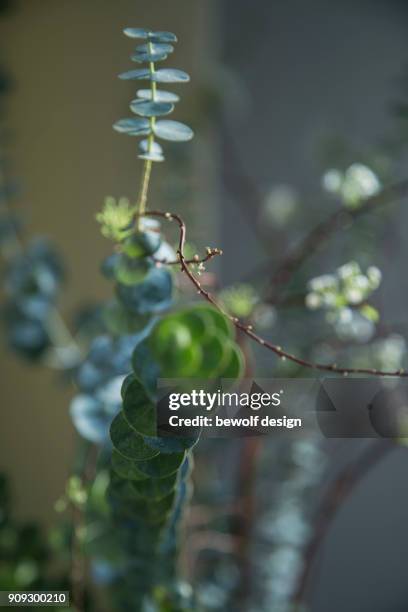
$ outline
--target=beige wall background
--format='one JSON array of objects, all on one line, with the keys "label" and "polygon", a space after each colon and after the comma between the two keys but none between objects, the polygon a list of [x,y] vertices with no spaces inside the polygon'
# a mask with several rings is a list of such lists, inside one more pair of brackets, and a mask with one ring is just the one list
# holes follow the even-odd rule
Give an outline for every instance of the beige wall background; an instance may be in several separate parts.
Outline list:
[{"label": "beige wall background", "polygon": [[[128,104],[136,88],[115,78],[118,73],[132,66],[128,57],[134,44],[120,33],[123,28],[129,25],[176,31],[180,41],[170,65],[188,70],[194,76],[207,71],[201,69],[215,49],[209,43],[214,18],[213,1],[186,0],[142,2],[137,0],[20,0],[19,7],[1,23],[1,44],[6,63],[16,81],[16,88],[9,102],[9,125],[15,137],[12,151],[16,175],[22,178],[26,192],[17,205],[26,218],[30,234],[48,235],[60,248],[68,266],[70,277],[62,299],[62,310],[68,316],[80,301],[95,301],[109,294],[110,288],[99,274],[100,261],[109,251],[109,244],[100,237],[94,218],[106,195],[136,197],[139,172],[135,140],[114,133],[111,128],[112,122],[128,114]],[[74,389],[64,385],[57,375],[41,367],[28,367],[3,350],[0,358],[1,376],[0,466],[11,476],[19,515],[49,522],[54,519],[53,504],[62,491],[72,463],[74,433],[67,412]],[[197,144],[190,148],[192,184],[197,187],[197,177],[205,183],[208,191],[211,156],[203,155],[203,146],[208,146],[208,136],[198,130]],[[199,78],[193,78],[192,85],[182,90],[183,100],[175,118],[189,120],[201,86]],[[161,196],[160,207],[166,207],[166,192],[169,176],[165,166],[157,170]],[[193,212],[202,210],[198,197],[189,203]],[[211,217],[208,203],[205,217]]]}]

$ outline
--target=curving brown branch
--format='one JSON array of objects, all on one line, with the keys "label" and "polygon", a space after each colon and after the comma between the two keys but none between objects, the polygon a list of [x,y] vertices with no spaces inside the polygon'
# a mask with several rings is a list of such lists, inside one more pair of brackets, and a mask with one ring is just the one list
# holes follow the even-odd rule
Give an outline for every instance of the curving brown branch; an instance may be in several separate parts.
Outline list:
[{"label": "curving brown branch", "polygon": [[[198,265],[203,264],[209,261],[215,257],[223,254],[223,250],[216,248],[207,247],[206,252],[206,256],[201,258],[197,255],[190,259],[186,259],[184,263],[189,264]],[[180,265],[180,259],[178,258],[174,260],[163,260],[154,258],[155,264],[168,265]]]},{"label": "curving brown branch", "polygon": [[[244,323],[237,318],[230,315],[216,299],[212,294],[203,288],[199,279],[194,275],[189,266],[189,260],[185,259],[184,251],[186,236],[186,226],[182,218],[177,214],[168,212],[154,211],[150,211],[143,214],[143,216],[158,217],[162,218],[168,221],[176,221],[179,227],[179,240],[177,253],[181,270],[188,278],[194,286],[199,294],[222,313],[233,323],[236,328],[257,343],[271,351],[283,360],[288,360],[306,368],[338,374],[346,376],[350,374],[361,374],[373,376],[408,377],[408,371],[401,369],[393,371],[388,371],[369,368],[361,368],[341,367],[336,364],[325,364],[310,361],[297,356],[286,351],[281,347],[274,344],[258,335],[253,329],[252,325]],[[408,188],[408,180],[405,188]]]}]

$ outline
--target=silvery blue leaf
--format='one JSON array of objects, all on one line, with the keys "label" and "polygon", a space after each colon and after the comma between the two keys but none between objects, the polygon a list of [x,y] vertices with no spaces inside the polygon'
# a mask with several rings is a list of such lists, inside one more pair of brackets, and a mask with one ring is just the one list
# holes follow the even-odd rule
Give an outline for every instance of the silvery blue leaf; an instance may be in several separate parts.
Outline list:
[{"label": "silvery blue leaf", "polygon": [[[160,102],[177,103],[181,98],[176,94],[162,90],[156,90],[155,95],[155,101]],[[142,99],[149,100],[153,99],[152,98],[152,93],[151,89],[142,89],[137,91],[137,96]]]},{"label": "silvery blue leaf", "polygon": [[147,69],[135,69],[137,70],[133,70],[122,73],[118,75],[118,78],[122,80],[145,80],[143,79],[151,80],[151,74],[149,70]]},{"label": "silvery blue leaf", "polygon": [[167,53],[163,52],[150,53],[148,52],[138,52],[130,56],[132,60],[139,63],[150,62],[156,62],[164,60],[168,57]]},{"label": "silvery blue leaf", "polygon": [[151,131],[150,122],[146,119],[137,119],[134,118],[130,119],[124,119],[120,120],[113,125],[113,128],[117,131],[121,133],[126,133],[129,135],[149,135]]},{"label": "silvery blue leaf", "polygon": [[141,159],[146,160],[157,162],[161,162],[165,159],[163,155],[163,149],[159,143],[155,142],[151,143],[149,148],[149,142],[146,138],[146,140],[142,140],[139,144],[139,148],[141,152],[138,157]]},{"label": "silvery blue leaf", "polygon": [[29,355],[40,353],[47,348],[49,342],[46,331],[41,322],[37,321],[23,320],[9,330],[9,342],[15,349]]},{"label": "silvery blue leaf", "polygon": [[156,82],[173,83],[188,82],[190,79],[189,75],[185,72],[177,69],[168,68],[166,69],[161,69],[152,74],[150,79]]},{"label": "silvery blue leaf", "polygon": [[120,300],[122,300],[128,309],[136,314],[157,313],[166,310],[172,304],[172,276],[166,269],[153,267],[149,272],[145,280],[137,285],[133,286],[117,285],[117,292]]},{"label": "silvery blue leaf", "polygon": [[81,394],[76,396],[71,402],[70,413],[73,422],[77,430],[83,438],[92,442],[102,444],[108,439],[109,426],[112,419],[105,412],[102,403],[90,395]]},{"label": "silvery blue leaf", "polygon": [[177,254],[173,248],[170,244],[166,242],[162,242],[161,245],[155,254],[155,259],[165,262],[169,262],[177,260]]},{"label": "silvery blue leaf", "polygon": [[141,141],[140,140],[139,147],[143,154],[144,153],[148,152],[150,148],[150,151],[155,153],[157,154],[161,154],[163,153],[163,149],[159,143],[155,142],[151,143],[150,147],[149,146],[149,140],[145,139]]},{"label": "silvery blue leaf", "polygon": [[130,105],[131,110],[135,113],[143,117],[151,117],[162,116],[166,115],[170,113],[174,110],[174,105],[169,103],[157,102],[138,99],[140,100],[133,100]]},{"label": "silvery blue leaf", "polygon": [[92,577],[96,584],[101,585],[109,585],[113,583],[121,574],[120,569],[113,563],[104,559],[96,559],[92,560],[90,569]]},{"label": "silvery blue leaf", "polygon": [[115,416],[120,408],[121,404],[121,389],[125,376],[121,375],[122,376],[117,376],[111,379],[97,390],[95,397],[98,400],[103,404],[105,412],[109,415]]},{"label": "silvery blue leaf", "polygon": [[171,44],[153,43],[143,44],[137,46],[135,50],[136,53],[163,53],[168,54],[174,52],[174,48]]},{"label": "silvery blue leaf", "polygon": [[148,153],[140,154],[138,157],[139,159],[156,162],[161,162],[165,159],[163,155],[151,152],[146,152]]},{"label": "silvery blue leaf", "polygon": [[124,34],[129,37],[132,38],[147,39],[151,33],[151,31],[145,29],[139,28],[125,28],[123,31]]},{"label": "silvery blue leaf", "polygon": [[182,123],[175,121],[167,120],[157,121],[153,127],[153,131],[156,136],[165,140],[174,141],[188,141],[192,139],[194,135],[193,131],[186,125]]},{"label": "silvery blue leaf", "polygon": [[149,394],[154,396],[156,392],[157,382],[160,372],[160,370],[151,353],[148,341],[144,341],[136,347],[132,357],[132,365],[136,375],[146,388]]},{"label": "silvery blue leaf", "polygon": [[[149,218],[141,218],[141,230],[146,231],[155,231],[160,230],[160,223],[157,219]],[[144,142],[146,141],[141,141]]]},{"label": "silvery blue leaf", "polygon": [[149,39],[154,41],[163,42],[177,42],[177,37],[174,33],[163,31],[157,31],[153,32],[149,32]]}]

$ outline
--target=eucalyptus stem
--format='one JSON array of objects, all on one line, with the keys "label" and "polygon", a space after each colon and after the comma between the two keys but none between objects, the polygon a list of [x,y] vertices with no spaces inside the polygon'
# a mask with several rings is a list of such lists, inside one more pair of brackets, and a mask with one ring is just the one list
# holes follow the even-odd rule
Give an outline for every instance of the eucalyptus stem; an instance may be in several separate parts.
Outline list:
[{"label": "eucalyptus stem", "polygon": [[58,363],[53,367],[60,367],[64,369],[78,363],[82,357],[82,350],[69,329],[66,323],[57,307],[54,307],[51,311],[47,321],[47,330],[55,352]]},{"label": "eucalyptus stem", "polygon": [[[145,214],[147,207],[148,192],[149,188],[152,166],[152,160],[146,160],[144,166],[141,187],[137,206],[138,214],[141,215]],[[151,79],[150,80],[151,98],[154,103],[156,97],[156,84],[153,79],[153,76],[155,72],[155,66],[154,62],[149,62],[149,67]],[[154,145],[154,131],[155,117],[150,117],[150,134],[148,138],[148,153],[151,153]],[[139,216],[137,225],[139,232],[141,229],[141,216]],[[152,44],[149,40],[148,45],[149,52],[152,53],[153,49]]]},{"label": "eucalyptus stem", "polygon": [[[143,215],[146,211],[147,205],[148,192],[150,180],[152,165],[152,160],[146,160],[144,166],[144,170],[143,172],[141,188],[138,203],[137,209],[139,215]],[[140,217],[138,225],[140,230]]]}]

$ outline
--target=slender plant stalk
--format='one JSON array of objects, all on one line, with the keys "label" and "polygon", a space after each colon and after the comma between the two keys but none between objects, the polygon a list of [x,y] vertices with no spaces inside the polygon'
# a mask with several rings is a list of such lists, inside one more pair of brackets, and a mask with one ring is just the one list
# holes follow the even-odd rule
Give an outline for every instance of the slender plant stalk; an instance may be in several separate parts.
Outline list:
[{"label": "slender plant stalk", "polygon": [[[139,215],[145,214],[147,207],[147,202],[149,185],[152,167],[152,160],[146,160],[144,166],[142,181],[138,203],[137,209]],[[139,218],[138,230],[140,228],[140,216]]]},{"label": "slender plant stalk", "polygon": [[[150,180],[153,162],[150,160],[145,160],[140,191],[138,200],[137,211],[139,215],[137,226],[137,230],[141,231],[141,216],[144,215],[147,209],[147,203]],[[156,98],[156,84],[153,80],[153,76],[155,72],[155,66],[154,62],[149,62],[149,68],[151,77],[150,82],[151,95],[153,103]],[[154,131],[155,117],[150,117],[150,134],[148,138],[148,153],[152,153],[154,142]],[[149,52],[152,53],[153,49],[152,44],[149,40],[148,45]]]}]

